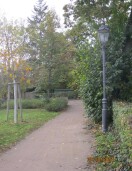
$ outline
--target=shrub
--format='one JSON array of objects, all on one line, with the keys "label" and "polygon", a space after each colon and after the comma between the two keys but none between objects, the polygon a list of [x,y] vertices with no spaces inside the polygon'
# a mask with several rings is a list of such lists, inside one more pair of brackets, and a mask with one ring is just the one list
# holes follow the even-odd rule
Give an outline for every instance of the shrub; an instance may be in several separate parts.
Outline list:
[{"label": "shrub", "polygon": [[[25,109],[30,109],[43,108],[45,103],[45,102],[39,99],[23,99],[22,102],[22,108]],[[9,108],[12,109],[14,108],[14,100],[10,100],[9,103]],[[7,102],[6,102],[2,104],[1,107],[3,109],[5,109],[7,106]]]},{"label": "shrub", "polygon": [[[25,109],[29,109],[44,108],[49,111],[56,111],[54,112],[60,111],[66,108],[66,107],[68,103],[68,98],[64,97],[55,97],[57,98],[52,98],[49,100],[45,99],[47,98],[41,99],[23,99],[22,102],[22,108]],[[14,108],[14,100],[10,100],[9,103],[9,108],[12,109]],[[1,109],[6,109],[7,105],[7,102],[6,102],[1,105]]]},{"label": "shrub", "polygon": [[[94,46],[94,48],[90,47],[86,44],[87,45],[84,44],[80,49],[78,53],[79,64],[77,70],[78,68],[78,78],[80,86],[80,95],[82,98],[83,99],[87,115],[96,123],[101,123],[102,119],[102,100],[103,96],[102,77],[102,64],[100,59],[99,48],[98,46]],[[107,112],[108,119],[108,123],[111,123],[112,119],[112,102],[111,91],[112,91],[110,87],[111,85],[107,78],[106,92],[107,96],[107,105],[108,111]],[[106,76],[109,74],[107,73],[106,72],[107,75]]]},{"label": "shrub", "polygon": [[54,112],[60,111],[66,108],[68,104],[68,99],[65,97],[55,97],[57,98],[52,98],[48,101],[50,102],[47,102],[46,106],[45,104],[45,109],[49,111],[56,111]]},{"label": "shrub", "polygon": [[101,63],[100,59],[97,54],[97,49],[93,49],[91,55],[91,50],[87,49],[88,48],[84,49],[86,47],[83,47],[78,54],[80,64],[78,67],[80,90],[80,95],[82,98],[83,99],[87,115],[91,118],[96,122],[101,122],[102,117],[101,112],[102,114],[102,87],[101,72],[100,74],[101,68]]},{"label": "shrub", "polygon": [[131,170],[132,153],[131,136],[131,120],[132,106],[121,102],[119,103],[114,103],[114,111],[113,126],[112,126],[110,131],[105,134],[98,132],[98,134],[96,138],[97,142],[97,146],[96,155],[101,158],[103,156],[108,156],[115,159],[111,162],[101,163],[98,163],[97,167],[97,171],[104,171],[109,170],[113,171],[116,170],[123,171],[127,171]]},{"label": "shrub", "polygon": [[26,100],[22,100],[22,105],[24,109],[29,109],[42,108],[44,107],[44,104],[42,100],[38,99],[24,99]]},{"label": "shrub", "polygon": [[72,92],[68,92],[68,99],[77,99],[78,97],[78,93],[74,91],[70,91]]},{"label": "shrub", "polygon": [[64,90],[66,91],[59,91],[52,94],[53,97],[67,97],[69,99],[77,99],[78,95],[78,93],[74,91],[70,90],[72,91],[68,91]]}]

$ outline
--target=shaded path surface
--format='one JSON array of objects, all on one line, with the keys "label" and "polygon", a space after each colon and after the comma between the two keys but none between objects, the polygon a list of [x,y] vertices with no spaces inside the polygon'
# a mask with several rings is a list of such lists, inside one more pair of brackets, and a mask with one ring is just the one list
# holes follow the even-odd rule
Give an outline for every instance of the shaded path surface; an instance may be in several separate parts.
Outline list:
[{"label": "shaded path surface", "polygon": [[50,121],[40,128],[32,133],[19,143],[10,150],[9,150],[0,156],[0,171],[79,171],[84,171],[88,170],[87,165],[87,157],[92,155],[92,148],[91,148],[93,140],[92,136],[84,129],[86,120],[83,115],[84,112],[82,103],[78,100],[69,101],[69,105],[68,109],[54,119]]}]

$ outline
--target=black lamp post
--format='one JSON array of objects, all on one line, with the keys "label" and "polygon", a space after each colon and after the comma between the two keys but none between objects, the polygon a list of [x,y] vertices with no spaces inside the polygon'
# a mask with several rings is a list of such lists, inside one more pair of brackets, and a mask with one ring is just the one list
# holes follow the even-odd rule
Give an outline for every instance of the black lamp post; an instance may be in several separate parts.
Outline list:
[{"label": "black lamp post", "polygon": [[102,107],[102,131],[105,132],[106,132],[108,128],[106,127],[108,127],[107,124],[107,105],[106,90],[106,66],[105,51],[106,43],[107,43],[109,35],[109,30],[108,26],[104,25],[102,25],[99,29],[98,31],[99,39],[102,45],[102,53],[103,69],[103,92]]}]

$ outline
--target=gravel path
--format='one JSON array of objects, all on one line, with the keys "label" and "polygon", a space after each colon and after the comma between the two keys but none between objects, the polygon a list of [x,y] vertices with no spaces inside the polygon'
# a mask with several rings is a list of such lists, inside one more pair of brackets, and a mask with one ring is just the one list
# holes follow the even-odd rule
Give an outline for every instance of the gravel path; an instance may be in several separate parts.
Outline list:
[{"label": "gravel path", "polygon": [[87,157],[92,155],[93,150],[91,147],[94,140],[90,133],[84,128],[86,125],[86,119],[83,115],[84,112],[82,103],[78,100],[69,101],[69,105],[68,109],[54,119],[50,121],[40,128],[32,133],[19,143],[10,150],[4,153],[0,157],[0,171],[88,171],[87,164]]}]

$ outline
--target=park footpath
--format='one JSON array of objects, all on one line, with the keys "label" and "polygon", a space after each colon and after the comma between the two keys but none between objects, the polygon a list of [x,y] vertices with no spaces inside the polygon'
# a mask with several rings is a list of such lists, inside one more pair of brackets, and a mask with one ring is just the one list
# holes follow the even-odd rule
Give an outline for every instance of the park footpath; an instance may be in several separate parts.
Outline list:
[{"label": "park footpath", "polygon": [[94,144],[94,139],[89,130],[85,129],[86,125],[88,121],[84,115],[84,110],[82,102],[79,100],[70,101],[67,109],[54,119],[49,121],[40,128],[29,135],[15,146],[11,149],[0,155],[0,171],[93,171],[89,167],[87,162],[87,158],[93,155],[93,149],[92,145]]}]

